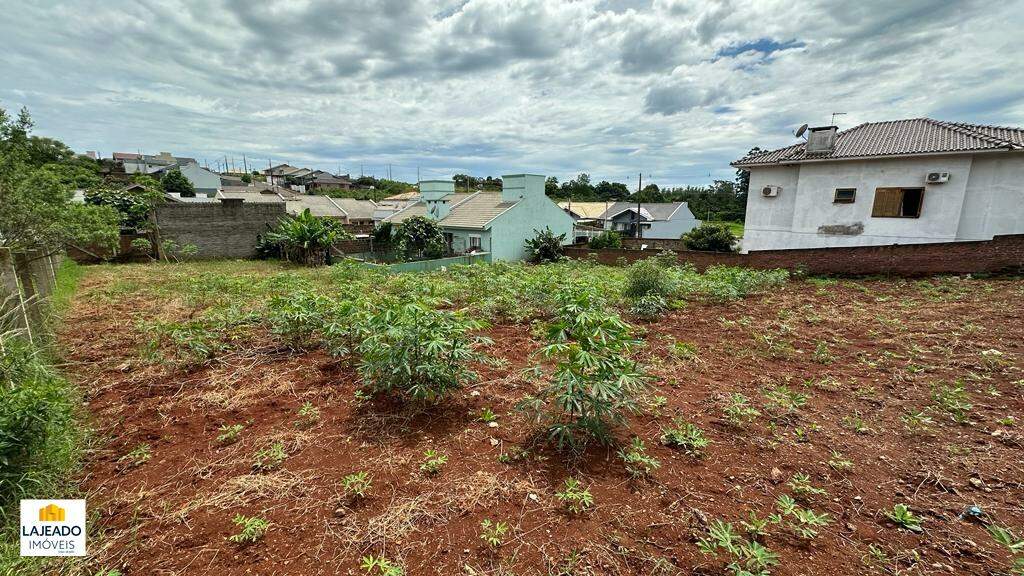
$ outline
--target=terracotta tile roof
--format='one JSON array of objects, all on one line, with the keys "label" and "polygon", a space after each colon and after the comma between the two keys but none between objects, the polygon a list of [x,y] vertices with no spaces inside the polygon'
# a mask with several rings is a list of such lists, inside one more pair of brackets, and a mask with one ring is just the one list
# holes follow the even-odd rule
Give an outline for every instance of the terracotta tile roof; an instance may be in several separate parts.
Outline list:
[{"label": "terracotta tile roof", "polygon": [[944,153],[964,153],[993,150],[1024,150],[1024,128],[1018,128],[947,122],[926,118],[911,119],[862,124],[838,133],[835,147],[831,152],[808,154],[804,142],[787,147],[760,153],[737,160],[731,164],[736,167],[794,163],[809,160],[845,159]]}]

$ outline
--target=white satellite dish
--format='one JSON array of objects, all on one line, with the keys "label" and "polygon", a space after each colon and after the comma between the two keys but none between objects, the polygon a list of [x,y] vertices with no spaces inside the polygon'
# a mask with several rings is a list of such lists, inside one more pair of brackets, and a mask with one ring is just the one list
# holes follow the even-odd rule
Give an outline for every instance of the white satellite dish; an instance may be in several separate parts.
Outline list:
[{"label": "white satellite dish", "polygon": [[808,128],[808,124],[804,124],[799,127],[795,133],[795,137],[800,137],[804,135]]}]

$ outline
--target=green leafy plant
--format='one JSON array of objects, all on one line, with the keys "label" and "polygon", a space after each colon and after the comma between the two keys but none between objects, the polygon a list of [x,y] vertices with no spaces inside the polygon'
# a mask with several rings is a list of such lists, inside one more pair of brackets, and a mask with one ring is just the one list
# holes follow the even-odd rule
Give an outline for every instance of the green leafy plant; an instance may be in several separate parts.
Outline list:
[{"label": "green leafy plant", "polygon": [[372,479],[366,470],[347,475],[342,480],[342,484],[345,495],[351,499],[360,499],[365,497],[372,485]]},{"label": "green leafy plant", "polygon": [[379,576],[404,576],[404,570],[396,563],[382,556],[376,557],[372,555],[368,555],[361,559],[361,568],[369,574],[374,572]]},{"label": "green leafy plant", "polygon": [[728,225],[710,223],[706,222],[682,235],[684,246],[689,250],[719,252],[734,252],[738,239],[730,229]]},{"label": "green leafy plant", "polygon": [[630,265],[626,271],[626,284],[622,294],[628,299],[637,299],[648,296],[656,296],[666,299],[674,293],[676,285],[676,281],[670,267],[661,259],[656,257],[639,260]]},{"label": "green leafy plant", "polygon": [[119,460],[125,467],[134,468],[141,466],[150,460],[152,456],[152,452],[150,446],[146,442],[138,445],[125,455],[120,458]]},{"label": "green leafy plant", "polygon": [[305,429],[310,428],[320,421],[320,410],[310,402],[306,401],[300,408],[297,413],[298,419],[295,424],[297,427]]},{"label": "green leafy plant", "polygon": [[578,478],[565,478],[563,490],[556,492],[556,496],[566,507],[571,512],[575,514],[579,514],[590,509],[594,503],[594,499],[588,489],[584,488]]},{"label": "green leafy plant", "polygon": [[287,457],[287,454],[281,441],[275,441],[271,445],[257,451],[254,456],[253,469],[259,471],[269,471],[279,468]]},{"label": "green leafy plant", "polygon": [[439,453],[433,449],[427,449],[424,453],[425,460],[420,464],[420,470],[428,475],[436,475],[448,461],[448,456]]},{"label": "green leafy plant", "polygon": [[818,528],[828,525],[831,517],[826,513],[816,513],[808,509],[801,508],[792,497],[784,494],[778,496],[776,500],[777,513],[773,513],[769,518],[772,523],[784,525],[801,538],[808,539],[816,537],[818,533]]},{"label": "green leafy plant", "polygon": [[252,544],[263,538],[270,526],[270,523],[264,519],[257,517],[247,517],[240,514],[234,517],[232,522],[241,529],[240,532],[229,537],[229,540],[237,544]]},{"label": "green leafy plant", "polygon": [[588,244],[590,249],[617,249],[622,248],[622,237],[619,232],[608,230],[600,233],[589,240]]},{"label": "green leafy plant", "polygon": [[244,428],[242,424],[225,425],[219,427],[220,434],[216,437],[216,441],[221,444],[227,445],[228,444],[232,444],[238,441],[241,433]]},{"label": "green leafy plant", "polygon": [[853,469],[853,462],[846,458],[840,451],[832,450],[831,457],[828,462],[829,466],[835,470],[841,472],[849,471]]},{"label": "green leafy plant", "polygon": [[815,487],[811,482],[809,474],[797,472],[793,475],[787,484],[795,496],[799,499],[806,500],[814,496],[826,495],[828,493],[823,489]]},{"label": "green leafy plant", "polygon": [[926,433],[930,431],[930,427],[935,423],[933,418],[929,416],[926,409],[917,411],[909,411],[900,416],[905,428],[912,433]]},{"label": "green leafy plant", "polygon": [[486,361],[487,357],[477,350],[482,346],[491,343],[490,339],[471,333],[487,326],[484,322],[469,318],[461,311],[436,310],[416,301],[386,306],[369,314],[363,328],[363,338],[357,348],[361,356],[359,370],[366,386],[374,393],[396,393],[402,397],[413,401],[435,403],[468,381],[475,380],[478,374],[469,367],[469,363]]},{"label": "green leafy plant", "polygon": [[434,258],[443,256],[448,249],[442,231],[435,221],[423,216],[414,216],[404,220],[393,228],[391,244],[401,258],[407,259]]},{"label": "green leafy plant", "polygon": [[196,193],[193,185],[182,173],[179,169],[175,168],[166,171],[162,177],[160,182],[165,192],[178,194],[182,197],[195,197]]},{"label": "green leafy plant", "polygon": [[478,418],[481,422],[488,423],[495,422],[497,419],[497,415],[488,407],[484,407],[486,408],[482,409]]},{"label": "green leafy plant", "polygon": [[768,403],[766,407],[769,413],[774,420],[788,419],[792,418],[797,412],[802,407],[806,404],[808,397],[806,394],[793,390],[785,385],[778,385],[767,388],[764,393]]},{"label": "green leafy plant", "polygon": [[508,525],[503,522],[494,522],[490,519],[486,519],[481,522],[481,530],[480,538],[492,548],[497,548],[501,546],[504,537],[508,530]]},{"label": "green leafy plant", "polygon": [[958,380],[952,385],[937,385],[933,387],[932,396],[937,405],[951,417],[956,423],[963,424],[970,422],[968,414],[973,407],[965,387],[962,381]]},{"label": "green leafy plant", "polygon": [[266,241],[278,246],[280,256],[289,261],[309,266],[318,266],[326,263],[332,246],[338,241],[353,238],[336,219],[313,216],[308,208],[300,214],[283,218],[274,229],[265,235]]},{"label": "green leafy plant", "polygon": [[697,539],[697,547],[703,555],[717,558],[720,553],[725,555],[728,562],[725,568],[735,576],[767,576],[770,572],[771,567],[778,564],[778,556],[773,552],[755,540],[747,540],[737,534],[732,525],[719,519],[713,519],[710,524],[706,535]]},{"label": "green leafy plant", "polygon": [[632,329],[615,314],[606,311],[602,300],[593,288],[573,284],[556,293],[557,319],[548,329],[549,344],[540,351],[542,356],[555,361],[554,373],[549,383],[536,394],[520,402],[520,408],[533,416],[535,422],[543,425],[560,448],[581,449],[588,439],[595,438],[606,443],[610,441],[612,428],[625,422],[627,413],[638,411],[637,396],[646,390],[645,376],[628,354],[638,343],[632,336]]},{"label": "green leafy plant", "polygon": [[564,246],[566,238],[565,233],[556,235],[548,228],[540,231],[534,229],[534,237],[527,239],[524,243],[524,247],[527,252],[529,261],[534,263],[555,262],[564,257]]},{"label": "green leafy plant", "polygon": [[735,392],[727,397],[723,410],[724,417],[731,425],[740,428],[754,421],[761,413],[751,405],[749,398],[741,393]]},{"label": "green leafy plant", "polygon": [[891,510],[885,512],[886,517],[896,524],[908,530],[915,532],[922,532],[921,522],[921,518],[914,514],[906,504],[895,504]]},{"label": "green leafy plant", "polygon": [[1014,557],[1012,561],[1011,574],[1018,576],[1024,576],[1024,539],[1019,539],[1007,528],[999,526],[995,524],[989,524],[986,528],[989,533],[996,542],[1009,550]]},{"label": "green leafy plant", "polygon": [[834,357],[830,350],[827,342],[823,340],[819,340],[816,345],[812,358],[816,363],[823,364],[830,364],[834,361]]},{"label": "green leafy plant", "polygon": [[634,478],[642,478],[650,475],[652,471],[660,468],[660,462],[655,458],[646,453],[645,443],[638,437],[633,437],[630,446],[619,450],[617,455],[623,462],[629,475]]},{"label": "green leafy plant", "polygon": [[698,456],[702,455],[705,448],[710,444],[710,440],[706,437],[701,429],[695,425],[678,417],[673,419],[673,426],[662,429],[661,441],[664,445],[675,448],[679,448],[692,456]]}]

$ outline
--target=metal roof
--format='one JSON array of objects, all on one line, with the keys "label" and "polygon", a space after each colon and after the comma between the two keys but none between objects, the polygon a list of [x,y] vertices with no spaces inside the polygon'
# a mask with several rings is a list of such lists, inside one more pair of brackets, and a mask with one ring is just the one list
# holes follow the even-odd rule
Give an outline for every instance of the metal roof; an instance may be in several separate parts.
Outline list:
[{"label": "metal roof", "polygon": [[945,153],[966,153],[982,151],[1015,150],[1024,150],[1024,129],[1020,128],[947,122],[926,118],[910,119],[862,124],[838,133],[835,147],[831,152],[807,154],[805,142],[782,148],[750,155],[732,163],[736,167],[785,164],[806,161],[835,160]]}]

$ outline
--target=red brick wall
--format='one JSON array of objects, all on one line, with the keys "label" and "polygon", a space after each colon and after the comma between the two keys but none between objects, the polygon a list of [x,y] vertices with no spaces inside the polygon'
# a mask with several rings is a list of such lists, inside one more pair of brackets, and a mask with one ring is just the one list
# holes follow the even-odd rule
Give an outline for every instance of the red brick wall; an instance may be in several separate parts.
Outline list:
[{"label": "red brick wall", "polygon": [[334,244],[335,251],[345,254],[349,254],[370,252],[371,250],[370,238],[363,238],[359,239],[355,239],[339,241]]},{"label": "red brick wall", "polygon": [[[964,274],[969,273],[1024,272],[1024,235],[996,236],[992,241],[978,241],[878,246],[755,251],[745,254],[734,254],[690,251],[677,251],[678,261],[691,263],[699,270],[718,264],[764,269],[779,268],[806,270],[810,274],[862,275],[883,274],[902,276],[914,276],[944,273]],[[591,250],[584,247],[566,247],[566,256],[583,259],[595,254],[600,263],[615,265],[622,259],[631,262],[656,255],[658,249],[641,251],[624,249]]]}]

